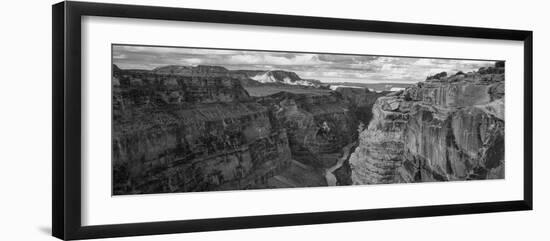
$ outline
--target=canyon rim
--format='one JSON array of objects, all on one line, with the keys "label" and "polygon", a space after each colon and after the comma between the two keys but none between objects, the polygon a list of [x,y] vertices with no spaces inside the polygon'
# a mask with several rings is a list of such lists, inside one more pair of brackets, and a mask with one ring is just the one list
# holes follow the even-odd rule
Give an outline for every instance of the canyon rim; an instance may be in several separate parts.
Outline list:
[{"label": "canyon rim", "polygon": [[503,179],[505,175],[504,146],[505,62],[497,60],[474,60],[341,54],[148,46],[112,44],[112,162],[112,195],[285,188]]}]

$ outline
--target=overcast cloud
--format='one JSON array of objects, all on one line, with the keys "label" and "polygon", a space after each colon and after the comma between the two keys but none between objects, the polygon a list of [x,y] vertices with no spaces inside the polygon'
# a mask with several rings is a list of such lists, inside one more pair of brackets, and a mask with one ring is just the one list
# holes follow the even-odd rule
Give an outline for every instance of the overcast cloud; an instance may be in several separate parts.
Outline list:
[{"label": "overcast cloud", "polygon": [[305,79],[316,79],[326,82],[388,82],[411,83],[425,80],[426,76],[445,71],[451,73],[459,71],[467,72],[479,69],[481,67],[491,66],[495,63],[491,61],[457,60],[421,58],[349,55],[296,53],[257,51],[219,50],[192,48],[129,46],[113,45],[113,63],[123,69],[152,69],[160,66],[171,65],[213,65],[222,66],[232,70],[242,69],[253,70],[273,70],[278,69],[296,72],[299,76]]}]

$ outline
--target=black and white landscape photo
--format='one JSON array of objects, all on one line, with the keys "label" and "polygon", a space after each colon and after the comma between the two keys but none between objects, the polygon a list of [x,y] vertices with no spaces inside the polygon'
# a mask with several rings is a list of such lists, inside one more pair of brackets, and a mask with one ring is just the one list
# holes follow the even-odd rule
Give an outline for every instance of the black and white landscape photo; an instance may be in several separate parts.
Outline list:
[{"label": "black and white landscape photo", "polygon": [[112,52],[112,194],[117,195],[235,190],[407,183],[504,179],[504,104],[505,61],[316,53],[147,46],[113,44]]}]

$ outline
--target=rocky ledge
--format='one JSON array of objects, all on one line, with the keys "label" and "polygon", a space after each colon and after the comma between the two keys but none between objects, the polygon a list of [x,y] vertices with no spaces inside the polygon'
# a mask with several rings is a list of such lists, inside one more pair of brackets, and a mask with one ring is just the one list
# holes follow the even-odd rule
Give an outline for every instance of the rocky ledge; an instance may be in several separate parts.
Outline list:
[{"label": "rocky ledge", "polygon": [[351,155],[349,161],[351,172],[351,181],[355,184],[397,183],[504,178],[504,70],[503,63],[497,63],[496,67],[482,68],[476,72],[464,73],[460,72],[451,76],[443,73],[433,76],[413,87],[378,98],[372,108],[373,118],[367,127],[359,133],[359,145]]}]

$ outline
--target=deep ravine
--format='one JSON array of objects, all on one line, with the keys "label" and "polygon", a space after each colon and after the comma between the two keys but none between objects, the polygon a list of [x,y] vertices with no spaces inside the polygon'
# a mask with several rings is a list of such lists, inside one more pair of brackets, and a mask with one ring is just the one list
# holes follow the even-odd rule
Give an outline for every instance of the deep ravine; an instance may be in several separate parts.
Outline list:
[{"label": "deep ravine", "polygon": [[356,141],[353,142],[347,145],[342,149],[343,153],[341,157],[340,157],[335,165],[329,168],[325,169],[325,176],[327,183],[328,186],[336,186],[337,182],[337,179],[333,172],[342,166],[342,165],[349,157],[351,153],[351,150],[354,145],[356,145]]}]

